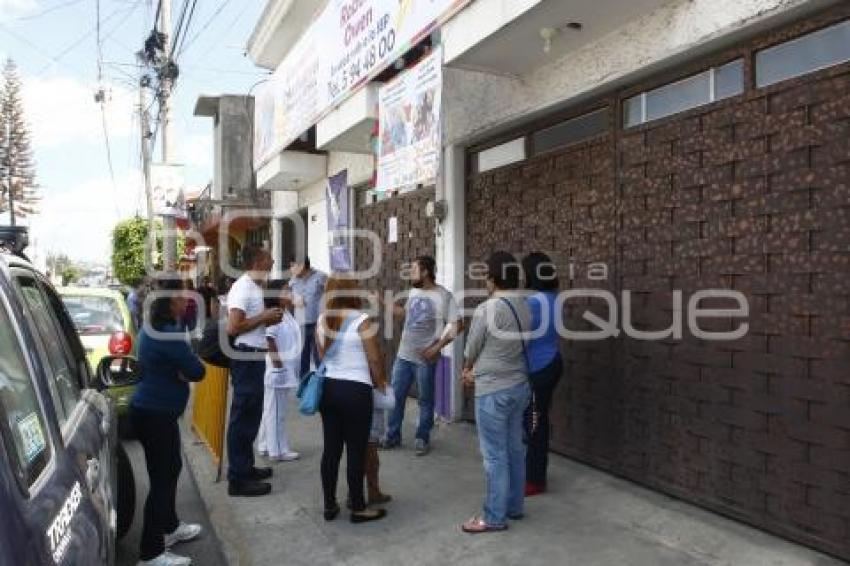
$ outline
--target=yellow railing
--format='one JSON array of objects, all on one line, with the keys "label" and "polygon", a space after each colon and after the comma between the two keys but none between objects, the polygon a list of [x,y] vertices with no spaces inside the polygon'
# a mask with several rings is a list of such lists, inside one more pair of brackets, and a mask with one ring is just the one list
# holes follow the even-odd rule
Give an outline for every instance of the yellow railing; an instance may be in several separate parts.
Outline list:
[{"label": "yellow railing", "polygon": [[204,380],[195,385],[192,419],[193,428],[209,449],[217,466],[221,468],[224,449],[227,409],[227,402],[229,371],[206,363],[206,374]]}]

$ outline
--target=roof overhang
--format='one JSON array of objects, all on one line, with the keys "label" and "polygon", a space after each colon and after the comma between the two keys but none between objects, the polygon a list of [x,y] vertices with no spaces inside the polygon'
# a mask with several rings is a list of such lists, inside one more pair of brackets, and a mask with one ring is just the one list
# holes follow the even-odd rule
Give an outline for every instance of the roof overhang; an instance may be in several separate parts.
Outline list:
[{"label": "roof overhang", "polygon": [[294,151],[282,151],[257,171],[257,188],[264,190],[281,190],[296,191],[327,176],[327,155]]},{"label": "roof overhang", "polygon": [[215,117],[218,113],[219,103],[221,96],[217,95],[200,95],[196,100],[196,104],[194,110],[194,116],[205,117]]},{"label": "roof overhang", "polygon": [[629,22],[666,4],[670,0],[596,0],[592,2],[585,0],[476,0],[443,27],[445,65],[504,75],[520,77],[528,74],[535,69],[562,58],[582,46],[605,36]]},{"label": "roof overhang", "polygon": [[[268,220],[246,216],[232,219],[226,226],[228,235],[243,234],[249,230],[260,228]],[[220,235],[220,230],[224,229],[225,225],[221,217],[217,217],[206,224],[201,232],[206,242],[212,242],[214,247],[218,246]]]},{"label": "roof overhang", "polygon": [[247,42],[246,51],[253,62],[258,66],[270,69],[275,69],[309,26],[317,12],[324,4],[324,0],[268,0],[252,33]]},{"label": "roof overhang", "polygon": [[316,143],[318,148],[325,151],[335,151],[367,154],[372,153],[371,139],[375,121],[378,117],[378,83],[370,83],[348,99],[319,122],[316,129]]}]

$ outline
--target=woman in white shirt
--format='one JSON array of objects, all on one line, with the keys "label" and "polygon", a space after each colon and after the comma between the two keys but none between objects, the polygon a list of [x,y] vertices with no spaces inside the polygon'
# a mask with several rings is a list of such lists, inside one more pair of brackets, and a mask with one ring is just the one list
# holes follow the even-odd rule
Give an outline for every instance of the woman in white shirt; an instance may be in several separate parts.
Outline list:
[{"label": "woman in white shirt", "polygon": [[[321,476],[324,495],[324,516],[326,520],[334,520],[341,511],[336,496],[340,460],[344,447],[347,455],[347,478],[352,510],[351,522],[358,523],[382,519],[386,514],[385,509],[367,509],[364,494],[365,459],[372,421],[373,401],[373,388],[385,390],[387,382],[383,356],[379,342],[377,327],[362,310],[364,292],[355,280],[336,274],[327,281],[324,314],[320,316],[317,326],[317,345],[326,370],[320,409],[323,424],[324,448],[321,463]],[[332,345],[334,349],[326,356]]]},{"label": "woman in white shirt", "polygon": [[300,457],[299,453],[291,450],[286,429],[286,414],[288,402],[293,390],[298,387],[301,358],[302,339],[300,326],[292,314],[293,306],[291,292],[281,280],[269,282],[267,292],[279,292],[279,297],[267,297],[267,308],[280,307],[284,313],[280,323],[266,328],[266,337],[268,351],[264,381],[264,406],[258,442],[258,451],[274,462],[282,462],[296,460]]}]

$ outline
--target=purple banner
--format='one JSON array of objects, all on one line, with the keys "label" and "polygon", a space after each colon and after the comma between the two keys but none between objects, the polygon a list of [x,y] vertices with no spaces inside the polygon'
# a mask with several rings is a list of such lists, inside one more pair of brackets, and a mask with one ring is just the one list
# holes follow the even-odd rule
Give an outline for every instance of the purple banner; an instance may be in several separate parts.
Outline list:
[{"label": "purple banner", "polygon": [[326,193],[327,212],[330,250],[329,249],[330,266],[333,271],[349,271],[353,270],[349,247],[349,238],[347,234],[338,235],[338,232],[347,230],[349,226],[349,194],[346,169],[328,179]]},{"label": "purple banner", "polygon": [[349,222],[347,170],[344,170],[336,175],[328,178],[326,193],[328,224],[328,229],[333,237],[333,233],[339,230],[348,228]]}]

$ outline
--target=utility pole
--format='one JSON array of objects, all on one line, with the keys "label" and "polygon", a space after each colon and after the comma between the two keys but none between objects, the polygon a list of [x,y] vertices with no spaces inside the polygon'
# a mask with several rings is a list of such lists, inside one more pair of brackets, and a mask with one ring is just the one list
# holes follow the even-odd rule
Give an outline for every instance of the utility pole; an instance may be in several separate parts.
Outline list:
[{"label": "utility pole", "polygon": [[[172,151],[173,131],[171,97],[173,79],[171,75],[172,61],[171,54],[173,42],[173,33],[171,19],[171,0],[162,0],[160,14],[160,26],[165,38],[163,50],[166,56],[165,63],[165,71],[161,76],[161,112],[160,116],[162,147],[161,159],[164,165],[172,164]],[[163,270],[170,273],[176,270],[176,260],[175,213],[172,209],[164,211],[163,218],[164,237],[163,246],[164,250],[163,263]]]},{"label": "utility pole", "polygon": [[170,74],[171,58],[171,52],[173,45],[173,33],[171,19],[171,0],[162,0],[160,15],[160,26],[165,38],[163,50],[166,56],[166,72],[162,75],[161,86],[162,103],[161,108],[161,120],[162,136],[161,159],[163,163],[168,164],[172,163],[172,146],[173,130],[171,96],[173,85],[173,79]]},{"label": "utility pole", "polygon": [[145,186],[148,229],[148,237],[150,245],[150,265],[153,266],[156,252],[156,239],[154,221],[153,201],[150,168],[151,161],[150,150],[150,146],[148,141],[149,131],[149,119],[147,110],[146,89],[148,85],[144,77],[140,82],[139,89],[139,111],[140,121],[143,174]]}]

